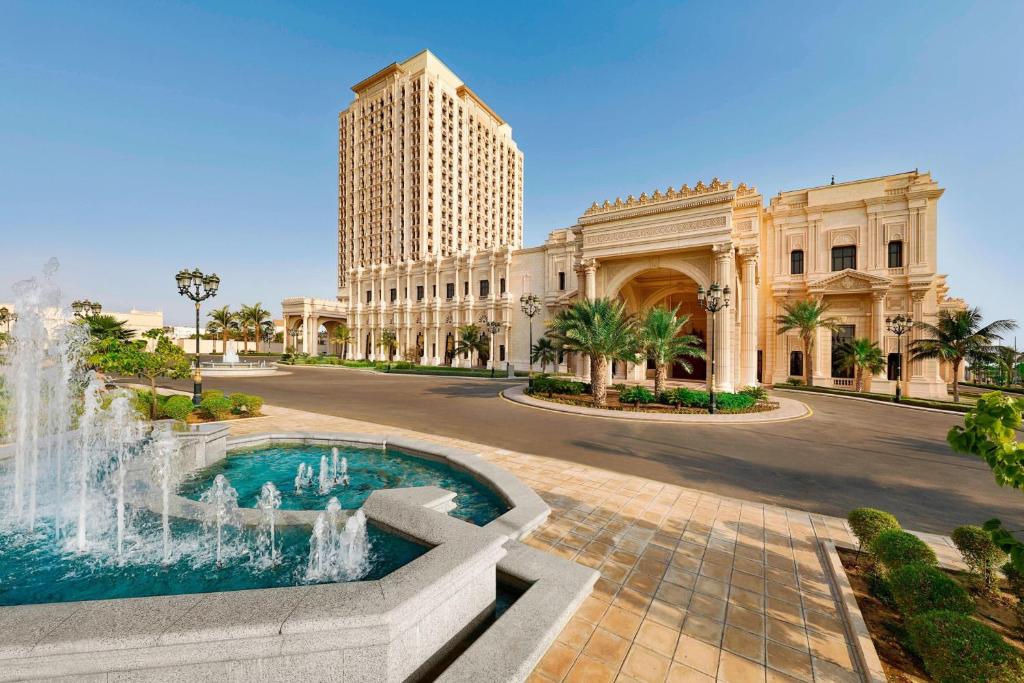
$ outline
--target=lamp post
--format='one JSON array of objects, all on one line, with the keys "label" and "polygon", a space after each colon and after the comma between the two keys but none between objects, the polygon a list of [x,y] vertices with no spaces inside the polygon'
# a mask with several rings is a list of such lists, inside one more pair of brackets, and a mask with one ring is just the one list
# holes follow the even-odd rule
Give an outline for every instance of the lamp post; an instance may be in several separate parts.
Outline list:
[{"label": "lamp post", "polygon": [[901,384],[902,386],[903,364],[902,343],[901,338],[913,328],[914,323],[912,317],[903,314],[899,314],[894,317],[887,317],[885,320],[887,330],[892,334],[897,335],[897,350],[898,362],[896,370],[896,379],[895,402],[900,403],[902,394]]},{"label": "lamp post", "polygon": [[72,302],[71,306],[74,316],[81,319],[85,319],[94,316],[98,315],[102,312],[102,307],[100,303],[91,301],[87,300],[77,300]]},{"label": "lamp post", "polygon": [[5,324],[7,333],[9,334],[11,324],[17,320],[17,314],[12,312],[6,307],[0,307],[0,323]]},{"label": "lamp post", "polygon": [[175,277],[177,283],[179,294],[188,298],[194,302],[196,319],[196,334],[194,379],[194,387],[192,400],[194,405],[199,405],[201,401],[202,387],[202,380],[200,366],[200,305],[203,300],[215,296],[219,287],[220,279],[216,274],[205,275],[197,268],[192,271],[185,269],[179,271]]},{"label": "lamp post", "polygon": [[298,344],[299,332],[297,329],[293,329],[289,332],[292,342],[291,346],[293,355],[298,354]]},{"label": "lamp post", "polygon": [[489,336],[489,349],[488,347],[489,362],[492,378],[494,377],[495,365],[494,340],[495,336],[503,327],[503,323],[487,319],[485,315],[481,315],[480,322],[488,332]]},{"label": "lamp post", "polygon": [[709,392],[709,414],[715,414],[717,410],[715,390],[716,374],[716,359],[715,348],[717,341],[715,330],[716,316],[717,312],[729,306],[730,289],[728,285],[723,288],[715,281],[706,292],[702,286],[698,286],[697,295],[698,303],[706,312],[710,313],[711,325],[711,378]]},{"label": "lamp post", "polygon": [[529,318],[529,346],[528,351],[529,367],[529,371],[532,377],[532,357],[533,335],[532,319],[540,312],[541,306],[541,300],[538,295],[530,293],[531,294],[523,294],[520,299],[521,307],[522,312]]}]

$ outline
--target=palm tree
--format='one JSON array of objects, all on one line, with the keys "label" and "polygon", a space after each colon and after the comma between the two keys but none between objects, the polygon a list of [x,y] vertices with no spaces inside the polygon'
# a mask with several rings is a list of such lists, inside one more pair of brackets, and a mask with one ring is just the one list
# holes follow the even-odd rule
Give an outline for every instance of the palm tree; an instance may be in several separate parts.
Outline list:
[{"label": "palm tree", "polygon": [[677,362],[688,372],[692,371],[692,366],[685,358],[704,358],[706,354],[703,348],[703,342],[699,337],[682,333],[690,318],[686,314],[678,315],[678,305],[670,310],[661,306],[650,309],[640,324],[639,337],[641,352],[655,364],[655,395],[664,393],[668,366]]},{"label": "palm tree", "polygon": [[230,337],[231,332],[238,329],[238,314],[231,311],[227,305],[211,311],[207,315],[212,321],[207,327],[207,332],[215,334],[219,332],[222,336],[222,353],[226,352],[226,344]]},{"label": "palm tree", "polygon": [[530,359],[532,363],[540,363],[542,373],[546,373],[546,366],[549,364],[555,364],[557,360],[558,348],[548,337],[543,336],[534,344],[531,350],[531,357]]},{"label": "palm tree", "polygon": [[113,339],[124,341],[131,339],[135,336],[135,332],[126,328],[126,321],[120,320],[110,315],[101,314],[88,316],[84,319],[84,323],[88,328],[90,336],[96,340]]},{"label": "palm tree", "polygon": [[261,307],[261,301],[253,305],[242,305],[239,315],[243,336],[244,348],[247,352],[248,336],[251,330],[255,339],[255,349],[258,354],[259,350],[259,345],[262,329],[269,320],[271,312]]},{"label": "palm tree", "polygon": [[635,317],[626,312],[624,302],[605,298],[577,301],[570,307],[559,312],[551,323],[548,334],[565,350],[590,356],[591,376],[591,391],[595,405],[604,407],[607,400],[607,373],[609,360],[635,361],[638,353],[638,343]]},{"label": "palm tree", "polygon": [[1003,386],[1010,386],[1015,382],[1014,377],[1018,371],[1017,369],[1020,363],[1024,362],[1024,354],[1018,352],[1015,348],[1003,345],[998,345],[991,349],[992,355],[992,359],[999,368],[1003,382]]},{"label": "palm tree", "polygon": [[340,354],[343,359],[347,358],[347,347],[351,340],[351,330],[346,324],[342,323],[336,326],[333,331],[332,336],[334,343],[338,344],[341,350]]},{"label": "palm tree", "polygon": [[395,330],[391,328],[387,328],[382,331],[380,337],[380,344],[387,352],[389,362],[390,362],[397,344],[397,336]]},{"label": "palm tree", "polygon": [[784,314],[778,316],[776,321],[779,326],[777,334],[782,335],[794,330],[798,331],[803,346],[804,370],[804,380],[806,385],[810,386],[813,373],[813,356],[815,336],[819,328],[824,328],[834,332],[838,327],[840,321],[831,317],[826,317],[828,306],[822,301],[807,299],[784,305]]},{"label": "palm tree", "polygon": [[839,365],[842,370],[854,369],[854,391],[859,392],[863,391],[865,374],[873,375],[882,371],[885,367],[882,350],[877,343],[867,338],[858,338],[845,341],[837,349],[839,356]]},{"label": "palm tree", "polygon": [[954,402],[959,402],[959,369],[965,358],[975,356],[978,351],[986,350],[1001,338],[1000,334],[1017,328],[1017,323],[1013,320],[1007,319],[997,320],[987,325],[982,325],[982,314],[979,307],[951,311],[946,309],[940,310],[935,324],[919,321],[914,324],[916,328],[931,335],[931,337],[913,340],[910,344],[911,358],[915,360],[922,359],[938,359],[951,363],[953,371]]},{"label": "palm tree", "polygon": [[459,354],[467,354],[471,359],[474,352],[476,352],[478,360],[481,356],[486,356],[489,352],[489,342],[481,327],[475,323],[471,323],[458,328],[459,337],[452,350],[452,356],[453,358]]}]

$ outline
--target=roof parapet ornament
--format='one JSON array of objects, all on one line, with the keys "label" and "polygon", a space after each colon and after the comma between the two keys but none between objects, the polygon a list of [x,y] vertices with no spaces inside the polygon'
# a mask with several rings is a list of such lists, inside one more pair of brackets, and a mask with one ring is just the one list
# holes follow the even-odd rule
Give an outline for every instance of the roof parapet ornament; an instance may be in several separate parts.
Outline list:
[{"label": "roof parapet ornament", "polygon": [[[709,193],[729,190],[733,189],[731,181],[721,181],[718,177],[714,177],[707,185],[700,179],[693,188],[684,182],[677,190],[670,186],[663,192],[659,189],[655,189],[651,194],[643,192],[637,197],[628,194],[624,201],[618,197],[613,201],[593,202],[583,215],[590,215],[602,213],[628,207],[651,204]],[[736,189],[736,196],[749,196],[757,193],[757,189],[742,183]]]}]

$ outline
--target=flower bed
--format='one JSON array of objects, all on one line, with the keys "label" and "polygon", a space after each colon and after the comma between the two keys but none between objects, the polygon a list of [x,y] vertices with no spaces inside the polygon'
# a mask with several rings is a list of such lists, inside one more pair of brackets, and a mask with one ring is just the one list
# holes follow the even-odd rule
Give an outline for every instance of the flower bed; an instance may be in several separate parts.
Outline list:
[{"label": "flower bed", "polygon": [[[679,414],[709,414],[707,408],[682,405],[672,405],[652,402],[639,404],[627,402],[623,403],[620,399],[621,392],[610,388],[607,395],[607,403],[604,409],[616,411],[648,413]],[[592,397],[585,394],[575,394],[554,392],[550,394],[535,391],[528,394],[533,398],[552,402],[584,407],[601,408],[594,405]],[[726,408],[719,406],[718,413],[725,414],[756,413],[767,412],[775,410],[779,407],[777,403],[765,400],[756,402],[751,406],[743,408]]]},{"label": "flower bed", "polygon": [[[227,395],[217,390],[203,391],[201,405],[193,406],[191,397],[182,394],[158,395],[156,419],[173,419],[192,424],[261,417],[262,397],[241,393]],[[132,389],[135,397],[135,407],[143,417],[150,417],[151,394],[148,390]]]}]

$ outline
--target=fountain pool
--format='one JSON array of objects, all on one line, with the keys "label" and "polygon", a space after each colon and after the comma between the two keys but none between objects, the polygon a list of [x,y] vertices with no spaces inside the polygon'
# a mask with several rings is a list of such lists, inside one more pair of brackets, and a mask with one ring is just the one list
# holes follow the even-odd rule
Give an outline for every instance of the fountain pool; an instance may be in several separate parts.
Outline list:
[{"label": "fountain pool", "polygon": [[[255,509],[264,483],[272,482],[280,493],[282,510],[324,509],[331,497],[337,497],[343,509],[358,509],[374,490],[426,486],[436,486],[456,493],[455,508],[448,513],[478,525],[487,524],[508,510],[509,506],[498,494],[468,473],[454,468],[448,464],[409,454],[396,449],[354,445],[332,447],[319,445],[280,444],[272,446],[234,451],[216,465],[192,473],[179,487],[179,494],[197,501],[219,473],[225,475],[238,492],[238,505]],[[296,488],[297,473],[300,466],[310,473],[306,484]],[[336,481],[343,465],[347,463],[347,485]],[[325,473],[329,481],[324,493],[321,493],[320,472]],[[334,460],[333,450],[338,453],[338,465]]]}]

